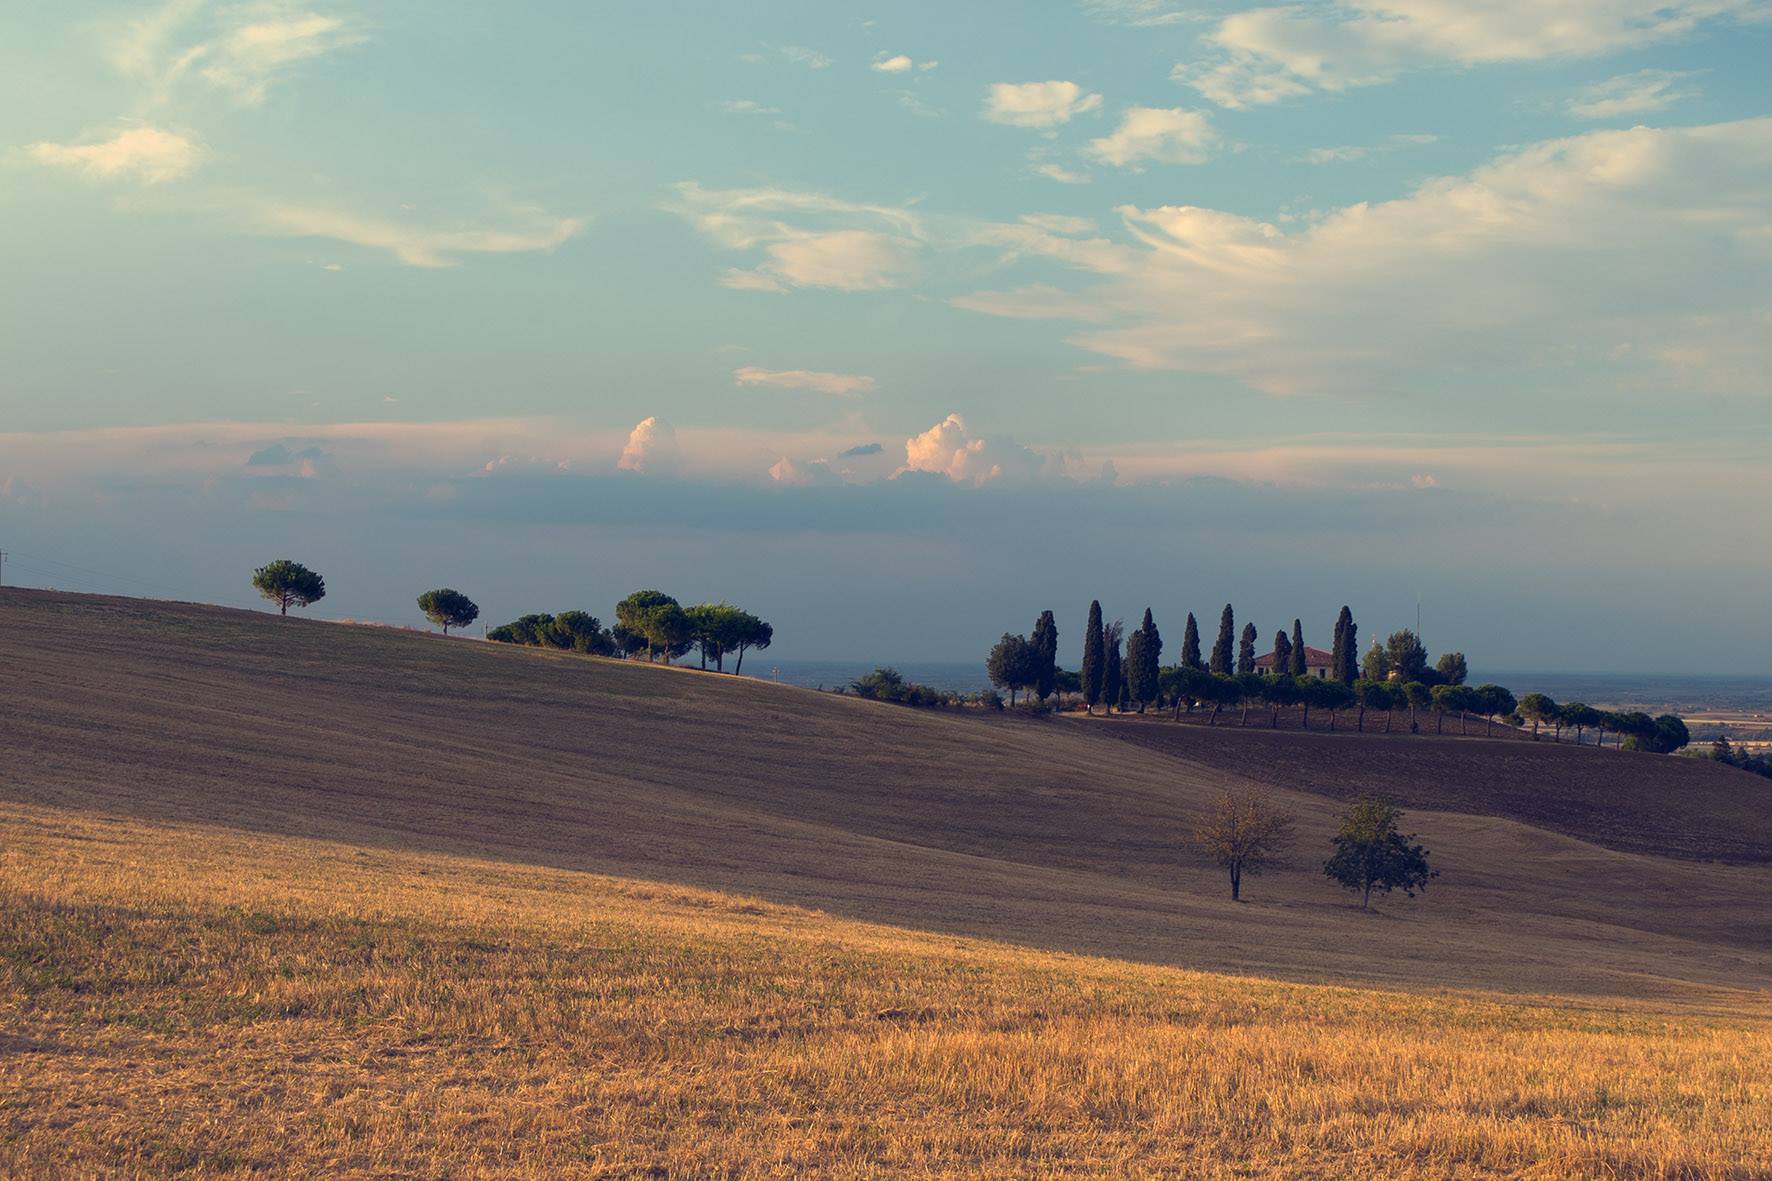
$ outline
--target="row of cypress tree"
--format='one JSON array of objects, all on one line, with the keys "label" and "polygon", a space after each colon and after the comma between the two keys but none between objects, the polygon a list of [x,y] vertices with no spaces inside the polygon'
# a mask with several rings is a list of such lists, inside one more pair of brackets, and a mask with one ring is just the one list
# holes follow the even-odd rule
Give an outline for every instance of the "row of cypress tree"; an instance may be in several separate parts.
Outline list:
[{"label": "row of cypress tree", "polygon": [[[1125,698],[1141,709],[1159,696],[1162,639],[1148,606],[1138,628],[1125,636],[1125,655],[1121,656],[1122,621],[1105,623],[1098,599],[1089,606],[1079,687],[1090,709],[1105,701],[1112,707]],[[1187,614],[1179,667],[1228,676],[1256,671],[1258,631],[1253,623],[1246,623],[1238,637],[1233,604],[1225,604],[1209,661],[1203,660],[1199,628],[1194,614]],[[1349,606],[1343,606],[1336,622],[1330,676],[1350,686],[1358,679],[1357,630]],[[1274,672],[1279,675],[1304,676],[1307,671],[1307,651],[1300,619],[1294,619],[1290,635],[1283,629],[1274,634]]]}]

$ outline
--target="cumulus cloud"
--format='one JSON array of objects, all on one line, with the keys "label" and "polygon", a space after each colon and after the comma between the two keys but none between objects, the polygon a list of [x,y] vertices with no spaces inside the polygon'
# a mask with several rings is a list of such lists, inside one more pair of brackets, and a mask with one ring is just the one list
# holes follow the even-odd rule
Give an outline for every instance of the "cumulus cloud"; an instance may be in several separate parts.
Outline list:
[{"label": "cumulus cloud", "polygon": [[1445,62],[1471,64],[1593,56],[1634,49],[1684,36],[1706,21],[1753,18],[1766,12],[1760,0],[1559,0],[1548,12],[1544,0],[1492,0],[1478,5],[1459,0],[1337,0],[1328,6],[1290,6],[1258,8],[1227,15],[1204,40],[1210,51],[1204,60],[1178,65],[1174,75],[1214,102],[1236,109],[1317,92],[1334,92],[1388,81],[1404,70]]},{"label": "cumulus cloud", "polygon": [[149,185],[180,179],[193,171],[205,153],[199,142],[179,133],[144,125],[119,131],[108,139],[78,144],[40,142],[29,145],[27,152],[42,164],[74,170],[92,178],[102,180],[133,179]]},{"label": "cumulus cloud", "polygon": [[877,57],[870,67],[873,71],[885,73],[901,73],[911,71],[915,65],[913,61],[908,55],[898,54],[897,55]]},{"label": "cumulus cloud", "polygon": [[1145,163],[1202,164],[1220,140],[1207,113],[1179,108],[1156,108],[1133,106],[1124,111],[1120,125],[1108,136],[1091,140],[1088,153],[1101,162],[1120,167],[1135,167]]},{"label": "cumulus cloud", "polygon": [[980,485],[1002,482],[1023,482],[1038,478],[1046,468],[1044,457],[1008,438],[976,436],[961,415],[951,413],[946,419],[906,441],[905,471],[938,473],[957,483]]},{"label": "cumulus cloud", "polygon": [[530,206],[511,210],[506,225],[463,228],[435,228],[335,209],[277,201],[261,201],[253,211],[252,224],[260,232],[282,236],[323,238],[388,252],[405,265],[434,268],[455,266],[463,255],[550,252],[580,233],[587,221],[581,217],[559,217]]},{"label": "cumulus cloud", "polygon": [[649,416],[634,427],[623,448],[617,466],[619,470],[648,474],[671,474],[680,466],[681,454],[676,432],[670,424],[654,416]]},{"label": "cumulus cloud", "polygon": [[802,389],[839,396],[852,396],[875,389],[877,385],[876,380],[870,376],[806,370],[767,370],[753,365],[735,369],[733,374],[736,384],[742,386],[771,385],[792,389]]},{"label": "cumulus cloud", "polygon": [[778,485],[807,487],[840,485],[844,482],[843,477],[831,468],[826,460],[799,461],[783,456],[768,470],[772,481]]},{"label": "cumulus cloud", "polygon": [[996,83],[989,88],[983,112],[984,119],[1008,125],[1036,129],[1049,129],[1068,122],[1077,115],[1099,109],[1102,100],[1098,93],[1085,93],[1079,85],[1070,81],[1055,80],[1029,83]]},{"label": "cumulus cloud", "polygon": [[1693,76],[1692,72],[1645,69],[1633,73],[1616,76],[1585,88],[1579,97],[1570,101],[1568,111],[1581,118],[1600,120],[1645,114],[1663,110],[1698,93],[1696,89],[1682,83]]},{"label": "cumulus cloud", "polygon": [[[1290,231],[1258,218],[1192,206],[1120,207],[1132,244],[1028,236],[1018,247],[1101,280],[1067,296],[1048,286],[978,293],[953,302],[997,315],[1107,320],[1071,341],[1137,368],[1215,373],[1273,393],[1418,389],[1427,374],[1436,389],[1473,374],[1494,375],[1523,367],[1582,365],[1603,374],[1623,343],[1636,348],[1619,371],[1641,378],[1641,356],[1692,357],[1680,342],[1747,325],[1772,305],[1772,215],[1763,196],[1772,189],[1772,117],[1704,127],[1601,131],[1513,150],[1468,175],[1436,178],[1401,199],[1332,210]],[[1750,331],[1742,347],[1768,367],[1772,344]],[[1664,368],[1663,377],[1690,374],[1689,366]],[[1753,368],[1739,354],[1729,371]]]}]

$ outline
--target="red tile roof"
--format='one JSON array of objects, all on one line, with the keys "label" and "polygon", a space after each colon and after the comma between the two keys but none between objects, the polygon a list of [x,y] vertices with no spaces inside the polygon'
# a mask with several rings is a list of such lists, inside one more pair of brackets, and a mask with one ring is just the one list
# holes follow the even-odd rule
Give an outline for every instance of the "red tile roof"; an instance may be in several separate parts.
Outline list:
[{"label": "red tile roof", "polygon": [[[1330,664],[1333,654],[1307,645],[1305,649],[1307,667],[1325,667]],[[1271,651],[1256,658],[1256,667],[1261,668],[1272,668],[1274,664],[1274,656]]]}]

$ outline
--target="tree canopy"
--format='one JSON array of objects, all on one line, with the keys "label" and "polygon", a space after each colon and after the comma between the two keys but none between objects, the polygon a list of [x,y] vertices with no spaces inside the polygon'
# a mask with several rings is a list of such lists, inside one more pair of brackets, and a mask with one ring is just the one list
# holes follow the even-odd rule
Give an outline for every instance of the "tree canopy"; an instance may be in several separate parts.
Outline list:
[{"label": "tree canopy", "polygon": [[1243,874],[1257,875],[1280,856],[1291,842],[1294,822],[1290,814],[1277,807],[1266,793],[1225,791],[1212,805],[1196,833],[1196,843],[1218,865],[1228,871],[1233,902],[1239,899]]},{"label": "tree canopy", "polygon": [[1336,851],[1325,865],[1325,874],[1347,889],[1360,894],[1362,909],[1367,909],[1373,889],[1386,893],[1398,888],[1411,898],[1439,873],[1430,867],[1427,850],[1415,841],[1415,837],[1398,831],[1403,813],[1383,801],[1368,796],[1359,798],[1343,814],[1339,831],[1332,841]]},{"label": "tree canopy", "polygon": [[1082,693],[1090,713],[1103,696],[1106,657],[1103,619],[1099,600],[1091,602],[1086,623],[1082,663],[1080,672]]},{"label": "tree canopy", "polygon": [[417,604],[427,619],[441,627],[446,636],[451,627],[465,627],[473,623],[479,616],[479,607],[464,594],[449,588],[440,588],[418,595]]},{"label": "tree canopy", "polygon": [[1233,605],[1227,603],[1223,609],[1217,635],[1210,659],[1210,671],[1215,675],[1228,676],[1233,672],[1234,649],[1236,638]]},{"label": "tree canopy", "polygon": [[298,563],[285,559],[280,559],[256,570],[251,583],[263,597],[278,604],[280,615],[286,616],[289,606],[307,607],[325,597],[326,591],[324,577]]},{"label": "tree canopy", "polygon": [[986,670],[992,684],[1009,691],[1013,706],[1017,693],[1034,685],[1038,677],[1039,656],[1027,637],[1006,632],[987,655]]}]

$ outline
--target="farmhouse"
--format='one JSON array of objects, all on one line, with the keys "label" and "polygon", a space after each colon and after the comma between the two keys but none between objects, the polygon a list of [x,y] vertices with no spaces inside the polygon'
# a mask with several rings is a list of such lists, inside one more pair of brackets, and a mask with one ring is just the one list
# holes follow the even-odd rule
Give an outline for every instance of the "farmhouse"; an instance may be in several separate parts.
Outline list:
[{"label": "farmhouse", "polygon": [[[1331,661],[1331,653],[1306,645],[1305,649],[1306,661],[1306,675],[1321,678],[1328,677]],[[1275,658],[1273,652],[1257,657],[1255,662],[1256,670],[1261,673],[1273,673]]]}]

